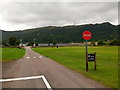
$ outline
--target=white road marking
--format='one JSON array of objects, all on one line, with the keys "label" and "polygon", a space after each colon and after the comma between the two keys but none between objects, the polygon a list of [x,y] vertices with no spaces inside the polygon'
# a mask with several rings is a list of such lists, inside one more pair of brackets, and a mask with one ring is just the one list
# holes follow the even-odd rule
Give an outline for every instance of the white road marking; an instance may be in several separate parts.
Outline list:
[{"label": "white road marking", "polygon": [[50,85],[44,75],[42,75],[42,78],[45,84],[48,89],[48,90],[52,90],[52,89]]},{"label": "white road marking", "polygon": [[27,57],[25,58],[29,58],[31,57]]},{"label": "white road marking", "polygon": [[39,56],[39,58],[42,58],[42,56]]},{"label": "white road marking", "polygon": [[44,75],[40,75],[42,76],[36,76],[26,77],[18,78],[6,79],[0,79],[0,83],[13,81],[26,80],[37,79],[41,78],[44,82],[44,83],[48,89],[48,90],[52,90],[51,86],[50,85]]},{"label": "white road marking", "polygon": [[35,58],[37,57],[32,57]]}]

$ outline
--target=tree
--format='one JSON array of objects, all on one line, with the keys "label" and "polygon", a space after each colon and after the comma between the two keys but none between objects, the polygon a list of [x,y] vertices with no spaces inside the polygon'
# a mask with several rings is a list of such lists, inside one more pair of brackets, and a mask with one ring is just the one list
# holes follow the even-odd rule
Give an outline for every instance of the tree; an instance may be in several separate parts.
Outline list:
[{"label": "tree", "polygon": [[57,43],[54,39],[53,44],[54,48],[55,47]]},{"label": "tree", "polygon": [[95,46],[95,42],[93,41],[90,43],[94,46]]},{"label": "tree", "polygon": [[115,45],[120,46],[120,40],[116,39],[115,39],[109,44],[111,45]]},{"label": "tree", "polygon": [[20,40],[17,40],[15,44],[15,45],[19,45],[20,44]]},{"label": "tree", "polygon": [[34,42],[30,42],[26,45],[29,46],[33,46],[34,44]]},{"label": "tree", "polygon": [[10,37],[9,40],[9,44],[13,46],[15,46],[17,39],[14,37]]},{"label": "tree", "polygon": [[48,43],[48,48],[50,45],[50,43]]},{"label": "tree", "polygon": [[103,45],[104,44],[102,40],[100,40],[99,42],[98,40],[98,45]]},{"label": "tree", "polygon": [[2,45],[5,46],[7,46],[7,43],[4,41],[2,41]]},{"label": "tree", "polygon": [[38,43],[36,43],[35,46],[38,46]]}]

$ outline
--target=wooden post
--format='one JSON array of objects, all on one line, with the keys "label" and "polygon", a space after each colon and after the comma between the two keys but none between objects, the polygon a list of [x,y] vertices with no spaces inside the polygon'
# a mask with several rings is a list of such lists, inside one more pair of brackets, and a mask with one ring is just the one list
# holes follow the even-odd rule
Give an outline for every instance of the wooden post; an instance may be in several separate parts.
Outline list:
[{"label": "wooden post", "polygon": [[94,70],[96,70],[96,51],[95,53],[95,57],[94,66]]},{"label": "wooden post", "polygon": [[87,45],[88,47],[87,43],[87,39],[86,41],[86,71],[88,71],[88,48]]}]

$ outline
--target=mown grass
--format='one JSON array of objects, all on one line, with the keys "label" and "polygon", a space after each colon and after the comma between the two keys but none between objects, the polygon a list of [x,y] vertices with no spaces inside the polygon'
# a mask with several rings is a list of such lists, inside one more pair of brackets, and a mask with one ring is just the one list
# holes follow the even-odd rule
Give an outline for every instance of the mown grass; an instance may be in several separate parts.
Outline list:
[{"label": "mown grass", "polygon": [[25,49],[21,48],[23,49],[15,48],[0,48],[0,52],[2,57],[1,60],[2,62],[6,62],[18,59],[23,57],[25,53]]},{"label": "mown grass", "polygon": [[33,50],[52,59],[61,64],[63,64],[63,65],[68,67],[73,70],[81,73],[87,77],[91,78],[107,86],[107,87],[114,88],[118,88],[118,47],[91,47],[87,48],[89,49],[89,53],[94,52],[98,53],[97,54],[97,69],[95,72],[93,69],[94,65],[93,67],[93,62],[89,62],[89,70],[87,73],[85,70],[85,48],[83,47],[67,47],[51,48],[46,48],[40,47],[42,48],[33,48]]}]

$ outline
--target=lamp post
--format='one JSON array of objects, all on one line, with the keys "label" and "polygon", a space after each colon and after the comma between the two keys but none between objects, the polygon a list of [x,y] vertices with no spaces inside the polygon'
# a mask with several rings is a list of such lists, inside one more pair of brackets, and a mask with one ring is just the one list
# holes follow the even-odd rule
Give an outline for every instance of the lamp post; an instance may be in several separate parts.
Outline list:
[{"label": "lamp post", "polygon": [[22,46],[22,39],[20,39],[20,46]]},{"label": "lamp post", "polygon": [[35,43],[36,39],[34,39],[34,46],[36,46]]}]

